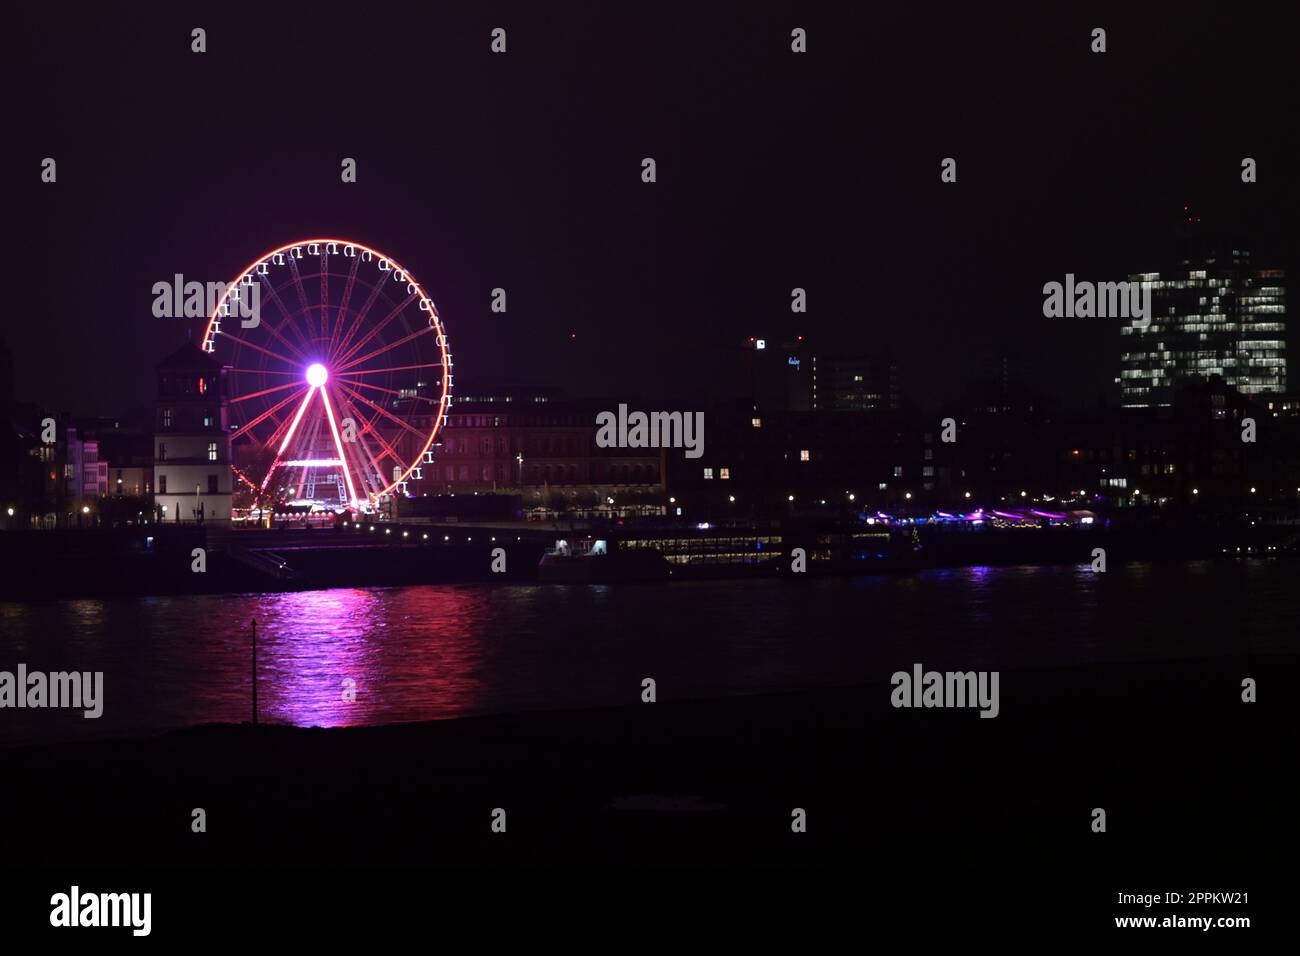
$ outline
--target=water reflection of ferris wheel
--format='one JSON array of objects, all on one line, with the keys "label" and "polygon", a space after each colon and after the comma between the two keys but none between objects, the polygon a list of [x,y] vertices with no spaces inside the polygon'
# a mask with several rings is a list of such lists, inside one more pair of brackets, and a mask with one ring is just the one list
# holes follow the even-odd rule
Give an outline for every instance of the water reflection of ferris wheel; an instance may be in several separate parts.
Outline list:
[{"label": "water reflection of ferris wheel", "polygon": [[409,272],[388,256],[359,243],[323,238],[302,240],[273,249],[250,264],[225,291],[208,321],[202,347],[229,368],[227,377],[234,470],[238,478],[235,510],[283,502],[370,511],[387,495],[405,492],[405,482],[418,474],[444,422],[452,376],[445,331],[433,301]]}]

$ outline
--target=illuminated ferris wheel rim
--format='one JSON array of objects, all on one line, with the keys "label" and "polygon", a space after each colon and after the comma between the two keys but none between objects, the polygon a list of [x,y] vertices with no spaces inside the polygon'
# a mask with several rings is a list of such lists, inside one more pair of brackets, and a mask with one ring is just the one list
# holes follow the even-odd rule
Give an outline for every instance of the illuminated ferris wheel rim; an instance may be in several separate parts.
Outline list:
[{"label": "illuminated ferris wheel rim", "polygon": [[[287,261],[275,262],[276,257],[283,257],[287,252],[293,259],[304,259],[303,250],[313,257],[320,255],[320,248],[324,249],[326,255],[340,255],[365,261],[378,260],[378,270],[391,274],[394,280],[406,284],[408,290],[414,288],[421,312],[428,313],[430,328],[434,329],[436,346],[442,371],[440,392],[432,427],[421,449],[407,466],[385,486],[377,491],[366,490],[367,501],[373,503],[406,481],[427,456],[442,426],[450,400],[451,360],[444,327],[432,299],[412,274],[392,257],[366,244],[338,237],[318,237],[290,241],[255,258],[227,284],[207,321],[202,340],[203,351],[210,353],[215,352],[215,336],[221,333],[217,326],[225,311],[231,313],[228,303],[235,290],[269,275],[269,264],[287,265]],[[314,363],[305,370],[312,393],[319,389],[324,397],[323,382],[319,385],[311,381],[313,370],[321,367]],[[247,484],[256,490],[256,485],[236,468],[235,473]],[[359,503],[354,494],[352,505]]]}]

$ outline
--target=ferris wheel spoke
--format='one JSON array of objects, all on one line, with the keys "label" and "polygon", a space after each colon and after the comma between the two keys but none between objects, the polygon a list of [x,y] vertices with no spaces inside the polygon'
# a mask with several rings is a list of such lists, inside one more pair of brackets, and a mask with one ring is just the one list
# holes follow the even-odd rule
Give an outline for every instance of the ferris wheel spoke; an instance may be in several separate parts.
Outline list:
[{"label": "ferris wheel spoke", "polygon": [[287,259],[288,266],[301,304],[301,314],[308,333],[312,332],[310,317],[311,311],[301,274],[298,269],[296,260],[291,254]]},{"label": "ferris wheel spoke", "polygon": [[229,400],[230,405],[231,404],[247,401],[268,395],[286,389],[295,388],[301,385],[301,381],[295,381],[256,392],[242,395]]},{"label": "ferris wheel spoke", "polygon": [[228,371],[236,373],[254,375],[271,375],[288,376],[297,379],[301,379],[301,373],[298,371],[284,371],[269,369],[255,369],[235,368],[231,367]]},{"label": "ferris wheel spoke", "polygon": [[398,417],[365,397],[346,384],[339,384],[341,388],[354,398],[378,412],[399,426],[418,437],[423,441],[427,436],[404,420]]},{"label": "ferris wheel spoke", "polygon": [[284,302],[274,284],[269,277],[263,277],[261,283],[265,297],[270,304],[274,305],[281,315],[281,321],[276,325],[264,319],[260,324],[265,326],[268,332],[278,339],[300,359],[305,361],[305,354],[296,346],[281,335],[281,330],[287,327],[292,330],[302,348],[309,349],[310,345],[298,327],[293,312]]},{"label": "ferris wheel spoke", "polygon": [[358,365],[376,356],[384,354],[434,330],[434,326],[426,326],[394,342],[388,344],[359,358],[340,366],[338,371],[345,371]]},{"label": "ferris wheel spoke", "polygon": [[352,338],[361,326],[382,289],[382,281],[373,285],[362,308],[355,317],[347,332],[337,346],[335,351],[331,353],[331,356],[337,355],[347,348]]},{"label": "ferris wheel spoke", "polygon": [[[294,401],[299,396],[295,394],[285,398],[265,410],[253,419],[238,428],[231,433],[232,440],[260,424],[268,418],[273,417],[275,412]],[[311,387],[304,383],[300,383],[305,390]]]},{"label": "ferris wheel spoke", "polygon": [[[404,466],[404,460],[374,426],[380,415],[377,414],[366,422],[365,428],[361,434],[369,435],[372,439],[382,447],[383,454],[375,455],[367,449],[370,456],[376,467],[380,472],[380,477],[383,478],[383,473],[379,465],[385,455],[393,460],[396,464]],[[353,414],[359,414],[354,406],[348,405],[353,408]],[[347,401],[347,395],[343,399]]]},{"label": "ferris wheel spoke", "polygon": [[328,334],[327,329],[329,304],[328,285],[329,272],[328,267],[328,255],[327,251],[321,251],[320,281],[320,315],[321,339],[325,340]]},{"label": "ferris wheel spoke", "polygon": [[267,324],[268,330],[293,350],[300,360],[306,361],[306,355],[294,347],[279,335],[279,329],[287,325],[294,333],[303,349],[311,350],[310,342],[299,327],[295,317],[295,313],[282,300],[273,284],[267,281],[268,299],[281,312],[282,321],[278,327]]},{"label": "ferris wheel spoke", "polygon": [[337,313],[335,321],[332,325],[329,344],[326,352],[330,356],[334,355],[339,333],[342,331],[361,259],[353,256],[352,264]]},{"label": "ferris wheel spoke", "polygon": [[277,417],[272,416],[272,420],[275,424],[275,426],[262,444],[268,448],[275,446],[281,439],[290,424],[291,419],[287,418],[282,421]]},{"label": "ferris wheel spoke", "polygon": [[[373,468],[374,480],[370,477],[371,473],[361,468],[360,472],[362,479],[367,483],[367,496],[376,496],[384,489],[383,478],[383,468],[366,439],[367,434],[373,434],[375,439],[383,443],[382,439],[373,428],[374,421],[378,416],[366,422],[366,427],[357,433],[357,443],[361,448]],[[365,416],[358,411],[345,394],[341,399],[341,404],[346,406],[352,416],[365,420]]]},{"label": "ferris wheel spoke", "polygon": [[336,375],[350,379],[354,376],[361,375],[388,373],[429,368],[440,368],[442,363],[423,363],[418,364],[396,367],[373,369],[358,369],[354,371],[340,372],[335,372]]},{"label": "ferris wheel spoke", "polygon": [[299,353],[298,360],[292,359],[286,356],[246,340],[227,332],[222,331],[222,335],[239,344],[276,359],[281,362],[287,365],[294,366],[299,364],[299,360],[306,361]]},{"label": "ferris wheel spoke", "polygon": [[351,347],[347,353],[341,356],[339,363],[346,367],[346,362],[369,342],[375,338],[399,315],[414,301],[418,298],[418,294],[413,293],[392,309],[388,315],[368,332]]}]

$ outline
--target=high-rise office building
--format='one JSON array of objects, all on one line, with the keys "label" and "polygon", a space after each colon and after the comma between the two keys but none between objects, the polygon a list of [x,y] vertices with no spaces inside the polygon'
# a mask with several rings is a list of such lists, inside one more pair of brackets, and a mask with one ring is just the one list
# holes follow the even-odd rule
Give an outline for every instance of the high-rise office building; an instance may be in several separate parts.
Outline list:
[{"label": "high-rise office building", "polygon": [[1122,404],[1129,407],[1170,405],[1179,386],[1217,375],[1243,395],[1283,392],[1287,389],[1284,274],[1281,269],[1259,268],[1245,242],[1222,237],[1197,236],[1182,241],[1175,269],[1131,275],[1129,280],[1150,283],[1151,316],[1145,328],[1130,324],[1120,330],[1123,337],[1120,379]]},{"label": "high-rise office building", "polygon": [[885,409],[896,410],[901,406],[898,366],[886,357],[820,355],[812,357],[812,408],[816,410],[865,411]]},{"label": "high-rise office building", "polygon": [[806,411],[811,405],[811,379],[810,350],[801,335],[792,340],[783,341],[751,337],[743,343],[746,367],[745,374],[749,400],[755,413],[759,415],[781,411]]}]

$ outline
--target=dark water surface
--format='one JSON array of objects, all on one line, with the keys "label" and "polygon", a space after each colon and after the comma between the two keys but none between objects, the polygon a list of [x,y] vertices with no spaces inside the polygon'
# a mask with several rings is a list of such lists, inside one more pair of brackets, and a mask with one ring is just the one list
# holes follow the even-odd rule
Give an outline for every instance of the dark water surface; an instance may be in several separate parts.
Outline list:
[{"label": "dark water surface", "polygon": [[[966,568],[896,576],[604,586],[431,586],[249,595],[0,603],[0,670],[104,671],[104,714],[92,721],[73,711],[0,709],[0,746],[81,738],[138,735],[205,722],[246,720],[250,713],[250,618],[258,619],[260,718],[306,726],[377,724],[491,713],[637,703],[645,676],[657,681],[659,700],[853,684],[911,667],[1003,669],[1112,661],[1276,653],[1300,646],[1300,565],[1256,561],[1133,564],[1096,575],[1085,566]],[[356,703],[342,700],[345,680],[355,681]]]}]

